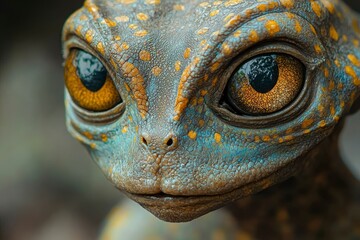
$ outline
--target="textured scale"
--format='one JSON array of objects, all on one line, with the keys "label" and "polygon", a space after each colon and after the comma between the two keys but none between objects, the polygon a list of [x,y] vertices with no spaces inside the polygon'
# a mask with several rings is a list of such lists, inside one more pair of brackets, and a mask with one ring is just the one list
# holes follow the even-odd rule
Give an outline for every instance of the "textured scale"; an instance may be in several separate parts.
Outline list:
[{"label": "textured scale", "polygon": [[[263,239],[270,236],[277,239],[360,239],[359,188],[340,161],[329,161],[337,154],[316,155],[321,146],[328,150],[330,144],[336,143],[336,136],[345,116],[349,113],[360,94],[360,32],[358,16],[339,0],[267,0],[183,1],[147,0],[90,0],[67,20],[63,31],[64,57],[68,57],[72,49],[81,49],[90,53],[102,61],[123,101],[106,112],[92,112],[78,107],[66,90],[67,126],[72,135],[85,145],[93,158],[110,181],[119,189],[159,218],[171,222],[182,222],[192,220],[238,199],[246,198],[232,205],[233,222],[227,226],[227,221],[201,220],[192,225],[179,225],[179,229],[189,229],[189,234],[209,237],[195,232],[195,227],[212,226],[219,239],[236,236],[240,239]],[[306,78],[301,91],[288,106],[277,112],[262,116],[237,115],[223,108],[220,103],[229,78],[240,63],[265,53],[289,54],[304,64]],[[123,222],[112,216],[104,234],[104,239],[121,239]],[[158,231],[159,236],[175,225],[158,224],[147,231]],[[341,192],[341,204],[330,194],[334,191]],[[136,227],[136,221],[130,217],[127,225]],[[295,175],[301,176],[295,179],[281,183]],[[317,208],[313,215],[309,214],[312,208]],[[121,209],[113,212],[120,216]]]}]

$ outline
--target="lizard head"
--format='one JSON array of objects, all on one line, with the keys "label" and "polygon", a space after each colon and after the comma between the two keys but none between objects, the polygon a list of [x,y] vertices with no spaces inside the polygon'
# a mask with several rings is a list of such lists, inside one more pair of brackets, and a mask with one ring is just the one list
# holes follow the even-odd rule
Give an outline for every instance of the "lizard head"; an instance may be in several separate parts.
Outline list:
[{"label": "lizard head", "polygon": [[67,125],[71,134],[86,146],[95,162],[114,185],[156,216],[167,221],[189,221],[239,198],[255,193],[293,176],[306,162],[307,154],[332,133],[336,125],[350,110],[360,93],[360,75],[359,29],[357,16],[340,1],[330,0],[270,0],[258,1],[236,0],[214,1],[110,0],[85,1],[84,6],[70,17],[64,26],[63,39],[64,45]]}]

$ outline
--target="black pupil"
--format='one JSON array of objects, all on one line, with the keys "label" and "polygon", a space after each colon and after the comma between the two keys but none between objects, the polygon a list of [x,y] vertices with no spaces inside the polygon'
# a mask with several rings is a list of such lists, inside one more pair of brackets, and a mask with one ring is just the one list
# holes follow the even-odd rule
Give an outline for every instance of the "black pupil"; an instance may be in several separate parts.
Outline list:
[{"label": "black pupil", "polygon": [[266,93],[272,90],[275,86],[278,80],[279,74],[279,70],[278,65],[276,61],[276,55],[263,55],[250,60],[244,64],[242,68],[247,76],[250,84],[257,92],[262,93]]},{"label": "black pupil", "polygon": [[75,60],[77,68],[77,73],[83,84],[87,89],[93,92],[97,92],[98,91],[102,88],[105,83],[107,75],[107,71],[103,64],[95,57],[92,55],[84,51],[80,50],[78,52]]}]

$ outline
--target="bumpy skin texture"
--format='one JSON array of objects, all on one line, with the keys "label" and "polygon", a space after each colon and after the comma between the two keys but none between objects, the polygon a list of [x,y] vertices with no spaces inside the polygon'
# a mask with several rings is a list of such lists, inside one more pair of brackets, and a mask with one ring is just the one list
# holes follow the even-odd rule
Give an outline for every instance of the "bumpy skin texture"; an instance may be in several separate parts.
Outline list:
[{"label": "bumpy skin texture", "polygon": [[[305,156],[332,133],[339,122],[350,110],[360,93],[360,62],[359,41],[360,33],[358,16],[340,1],[334,0],[262,0],[258,1],[236,0],[219,1],[109,0],[85,1],[84,7],[72,15],[65,24],[63,36],[65,59],[71,48],[81,48],[99,58],[107,68],[123,100],[120,105],[109,111],[100,113],[89,112],[76,106],[66,91],[67,126],[70,132],[89,149],[90,154],[108,178],[115,186],[162,220],[178,222],[191,220],[235,200],[263,190],[296,174],[314,159]],[[302,61],[306,69],[306,80],[302,91],[293,103],[281,111],[270,115],[253,117],[236,115],[221,107],[219,103],[230,74],[239,63],[258,53],[288,53]]]}]

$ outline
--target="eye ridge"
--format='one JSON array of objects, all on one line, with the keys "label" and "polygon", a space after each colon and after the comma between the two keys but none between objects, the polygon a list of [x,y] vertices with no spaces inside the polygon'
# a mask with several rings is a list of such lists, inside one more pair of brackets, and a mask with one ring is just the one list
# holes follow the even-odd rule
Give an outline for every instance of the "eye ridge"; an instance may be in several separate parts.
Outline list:
[{"label": "eye ridge", "polygon": [[75,60],[78,75],[81,81],[86,88],[92,92],[96,92],[100,90],[104,86],[108,72],[102,63],[94,56],[82,50],[78,50]]}]

